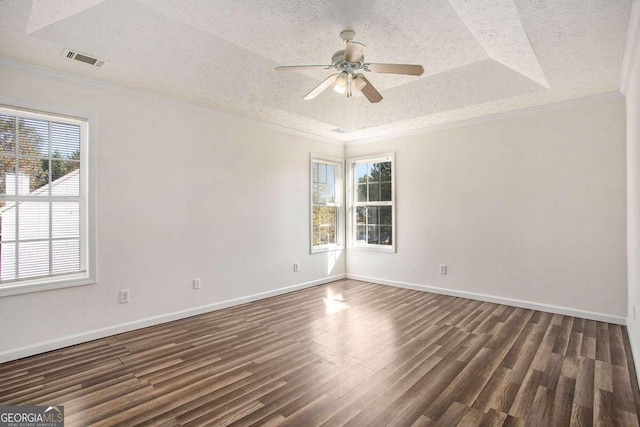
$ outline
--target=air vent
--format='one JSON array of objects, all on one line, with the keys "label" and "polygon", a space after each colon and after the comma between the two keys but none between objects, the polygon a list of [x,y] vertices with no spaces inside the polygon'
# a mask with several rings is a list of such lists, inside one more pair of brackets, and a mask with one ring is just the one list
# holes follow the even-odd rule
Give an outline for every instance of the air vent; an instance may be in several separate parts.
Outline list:
[{"label": "air vent", "polygon": [[90,65],[97,67],[102,67],[106,61],[91,56],[86,54],[75,51],[69,49],[65,49],[63,54],[66,58],[78,61]]}]

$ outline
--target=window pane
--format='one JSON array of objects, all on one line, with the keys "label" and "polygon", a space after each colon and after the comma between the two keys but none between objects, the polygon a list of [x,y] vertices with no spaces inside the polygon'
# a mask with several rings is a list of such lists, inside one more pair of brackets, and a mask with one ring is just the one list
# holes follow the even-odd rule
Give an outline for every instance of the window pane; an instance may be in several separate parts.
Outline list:
[{"label": "window pane", "polygon": [[53,238],[57,238],[80,237],[80,202],[52,202],[52,220],[53,218],[52,235]]},{"label": "window pane", "polygon": [[56,123],[52,121],[51,126],[51,152],[52,158],[70,159],[79,160],[80,150],[80,126],[71,124]]},{"label": "window pane", "polygon": [[367,226],[367,243],[372,244],[378,244],[378,238],[379,240],[378,231],[378,227],[376,226]]},{"label": "window pane", "polygon": [[379,224],[384,225],[392,225],[392,207],[390,206],[381,206],[383,207],[379,207],[379,213],[380,215]]},{"label": "window pane", "polygon": [[392,181],[391,176],[391,162],[384,162],[376,165],[378,168],[380,176],[380,181],[383,182],[390,182]]},{"label": "window pane", "polygon": [[313,232],[312,236],[313,240],[313,244],[314,246],[319,244],[320,241],[319,226],[314,224],[313,228]]},{"label": "window pane", "polygon": [[16,195],[16,190],[15,183],[16,185],[15,174],[15,159],[11,157],[5,156],[0,156],[0,194],[12,195]]},{"label": "window pane", "polygon": [[49,183],[49,162],[47,159],[33,158],[20,158],[18,161],[18,165],[20,172],[18,186],[19,195],[36,195],[49,196],[47,184]]},{"label": "window pane", "polygon": [[356,210],[356,223],[359,224],[364,224],[366,223],[367,215],[367,208],[365,207],[357,207]]},{"label": "window pane", "polygon": [[355,168],[355,173],[356,183],[363,183],[367,182],[368,176],[368,169],[369,165],[367,164],[357,164]]},{"label": "window pane", "polygon": [[0,202],[0,205],[5,205],[0,208],[0,239],[2,242],[15,241],[16,237],[16,213],[15,202],[5,202],[7,203]]},{"label": "window pane", "polygon": [[313,202],[321,204],[324,203],[335,203],[335,166],[322,163],[316,163],[314,162],[312,166],[313,188]]},{"label": "window pane", "polygon": [[319,230],[320,232],[320,244],[334,244],[335,242],[335,228],[334,224],[329,226],[321,226]]},{"label": "window pane", "polygon": [[392,199],[391,183],[382,183],[381,186],[381,195],[380,200],[383,201],[391,201]]},{"label": "window pane", "polygon": [[367,202],[367,184],[359,184],[357,188],[357,201],[360,202]]},{"label": "window pane", "polygon": [[380,237],[379,235],[380,244],[385,245],[391,245],[392,243],[392,227],[390,226],[381,226],[380,229]]},{"label": "window pane", "polygon": [[318,163],[318,182],[325,183],[327,182],[326,164],[322,163]]},{"label": "window pane", "polygon": [[378,219],[378,207],[369,207],[368,210],[368,216],[367,220],[368,224],[379,224]]},{"label": "window pane", "polygon": [[332,182],[331,184],[327,183],[318,183],[318,198],[317,203],[335,203],[335,187]]},{"label": "window pane", "polygon": [[314,207],[314,224],[319,226],[331,224],[335,223],[335,217],[334,213],[335,209],[334,207],[322,206]]},{"label": "window pane", "polygon": [[317,183],[318,181],[318,166],[319,164],[315,162],[312,162],[312,181],[313,183]]},{"label": "window pane", "polygon": [[22,202],[18,204],[18,240],[37,239],[49,239],[49,202]]},{"label": "window pane", "polygon": [[49,157],[49,146],[47,142],[49,135],[49,122],[41,120],[22,118],[18,118],[18,153],[23,156],[36,157]]},{"label": "window pane", "polygon": [[326,165],[326,171],[327,177],[326,182],[332,184],[332,186],[335,182],[335,166],[333,165]]},{"label": "window pane", "polygon": [[374,184],[369,184],[369,201],[380,201],[380,184],[378,183],[372,183]]},{"label": "window pane", "polygon": [[52,273],[60,273],[71,272],[80,270],[80,245],[79,240],[65,240],[61,241],[56,241],[52,242]]},{"label": "window pane", "polygon": [[336,242],[335,238],[336,236],[336,207],[324,206],[317,206],[313,208],[314,245],[332,244]]},{"label": "window pane", "polygon": [[79,184],[80,184],[79,162],[71,161],[66,161],[52,160],[52,173],[51,196],[79,196],[80,192]]},{"label": "window pane", "polygon": [[8,243],[0,242],[0,280],[11,280],[16,279],[16,254],[15,250],[16,246],[15,243]]},{"label": "window pane", "polygon": [[356,241],[361,242],[366,242],[366,226],[357,226],[356,229]]},{"label": "window pane", "polygon": [[20,278],[37,276],[49,274],[49,241],[42,242],[19,242],[19,269],[18,273]]},{"label": "window pane", "polygon": [[16,142],[15,133],[15,126],[16,124],[14,116],[11,116],[0,114],[0,154],[15,154],[15,140]]}]

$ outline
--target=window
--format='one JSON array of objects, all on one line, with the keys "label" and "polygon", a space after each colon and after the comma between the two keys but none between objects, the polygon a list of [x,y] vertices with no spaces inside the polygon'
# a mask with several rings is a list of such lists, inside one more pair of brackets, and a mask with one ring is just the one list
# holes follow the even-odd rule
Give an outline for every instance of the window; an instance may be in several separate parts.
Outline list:
[{"label": "window", "polygon": [[89,283],[89,261],[87,159],[88,125],[84,120],[8,108],[0,107],[0,296],[46,289]]},{"label": "window", "polygon": [[350,228],[349,233],[351,246],[364,247],[387,251],[395,251],[395,229],[394,184],[393,174],[394,160],[393,154],[389,154],[372,158],[360,159],[351,159],[350,164]]},{"label": "window", "polygon": [[311,252],[315,253],[339,248],[343,246],[342,241],[342,188],[343,182],[342,177],[343,161],[339,159],[323,158],[312,155],[311,160],[311,235]]}]

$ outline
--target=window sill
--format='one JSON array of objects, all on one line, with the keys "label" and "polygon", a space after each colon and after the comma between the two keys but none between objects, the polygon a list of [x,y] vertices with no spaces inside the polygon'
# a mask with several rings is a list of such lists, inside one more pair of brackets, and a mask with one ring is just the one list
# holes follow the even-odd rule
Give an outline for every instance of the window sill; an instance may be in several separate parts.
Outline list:
[{"label": "window sill", "polygon": [[395,246],[391,246],[371,245],[365,245],[351,244],[348,249],[355,249],[362,250],[375,251],[380,252],[395,253]]},{"label": "window sill", "polygon": [[17,282],[5,284],[0,284],[0,297],[4,297],[9,296],[29,293],[46,291],[55,289],[96,284],[96,280],[79,274],[74,276],[67,276],[55,279],[48,278]]},{"label": "window sill", "polygon": [[311,249],[311,254],[320,253],[330,252],[335,251],[340,251],[345,249],[346,248],[342,245],[331,245],[327,246],[321,246],[315,247]]}]

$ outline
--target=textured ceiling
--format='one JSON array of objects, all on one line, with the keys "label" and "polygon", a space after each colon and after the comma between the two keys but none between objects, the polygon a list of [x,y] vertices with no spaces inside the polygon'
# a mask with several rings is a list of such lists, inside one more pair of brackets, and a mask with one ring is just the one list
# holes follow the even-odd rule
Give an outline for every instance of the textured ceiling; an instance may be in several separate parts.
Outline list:
[{"label": "textured ceiling", "polygon": [[[0,0],[0,55],[5,58],[210,107],[303,132],[345,141],[382,136],[483,116],[611,92],[619,90],[620,74],[632,0],[405,0],[401,1],[329,0],[314,2],[301,0]],[[304,101],[302,97],[332,72],[328,70],[277,72],[277,65],[330,64],[332,54],[344,46],[338,35],[343,29],[355,29],[357,40],[367,45],[366,62],[423,64],[425,72],[421,77],[367,73],[367,77],[385,98],[380,104],[370,104],[362,95],[349,99],[329,89],[312,101]],[[107,60],[101,69],[62,57],[65,47]]]}]

